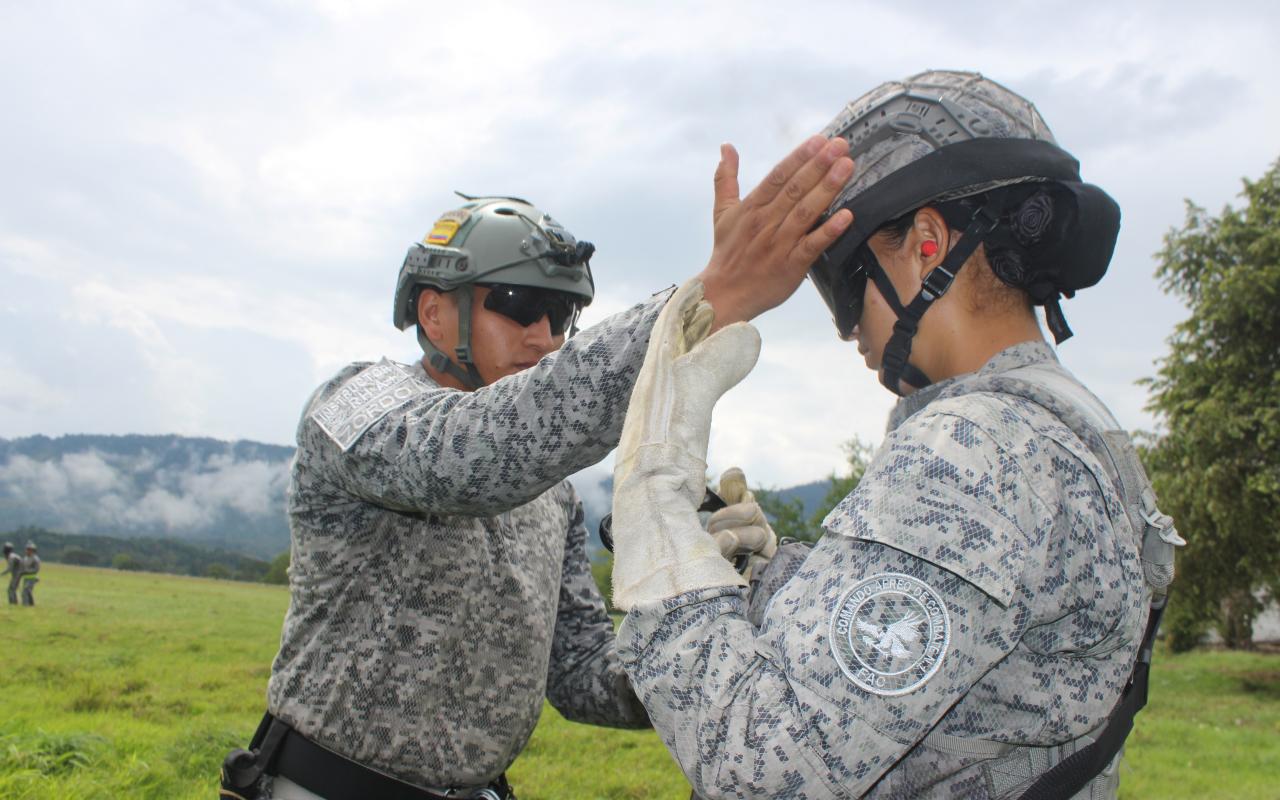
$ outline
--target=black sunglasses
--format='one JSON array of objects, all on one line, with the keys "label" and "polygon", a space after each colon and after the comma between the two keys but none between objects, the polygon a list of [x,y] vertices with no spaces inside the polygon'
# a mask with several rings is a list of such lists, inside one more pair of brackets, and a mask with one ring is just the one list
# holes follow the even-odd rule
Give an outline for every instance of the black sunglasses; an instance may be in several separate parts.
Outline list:
[{"label": "black sunglasses", "polygon": [[831,313],[841,339],[849,341],[861,316],[868,278],[877,262],[868,244],[864,240],[847,259],[837,262],[824,253],[810,269],[809,276]]},{"label": "black sunglasses", "polygon": [[545,317],[549,320],[551,336],[559,336],[572,326],[583,305],[583,298],[576,294],[539,287],[508,284],[484,284],[490,289],[483,302],[486,309],[501,314],[526,328]]}]

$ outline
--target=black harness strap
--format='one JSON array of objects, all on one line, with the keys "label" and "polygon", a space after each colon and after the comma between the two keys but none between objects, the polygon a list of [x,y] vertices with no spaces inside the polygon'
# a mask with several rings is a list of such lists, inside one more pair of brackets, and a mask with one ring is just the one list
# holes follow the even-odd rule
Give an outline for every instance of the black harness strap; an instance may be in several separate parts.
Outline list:
[{"label": "black harness strap", "polygon": [[1108,723],[1096,741],[1074,753],[1042,775],[1020,796],[1020,800],[1067,800],[1079,792],[1101,773],[1120,751],[1133,726],[1136,713],[1144,707],[1147,701],[1149,672],[1156,636],[1167,602],[1151,609],[1143,639],[1131,678],[1110,716]]}]

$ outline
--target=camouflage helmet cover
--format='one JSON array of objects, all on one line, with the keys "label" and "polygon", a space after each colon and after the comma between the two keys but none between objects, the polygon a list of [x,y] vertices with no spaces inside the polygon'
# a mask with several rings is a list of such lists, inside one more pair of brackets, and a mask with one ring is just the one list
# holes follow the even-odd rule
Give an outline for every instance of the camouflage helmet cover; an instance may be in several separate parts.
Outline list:
[{"label": "camouflage helmet cover", "polygon": [[[927,71],[900,81],[886,83],[846,106],[825,128],[824,136],[841,136],[850,142],[850,155],[857,160],[858,169],[831,207],[834,211],[892,173],[944,147],[965,140],[982,138],[1039,140],[1055,144],[1054,136],[1033,104],[999,84],[973,72]],[[956,187],[946,193],[953,197],[973,193],[1014,181],[995,179],[987,186]],[[930,199],[949,199],[941,195]]]},{"label": "camouflage helmet cover", "polygon": [[810,274],[843,331],[851,325],[848,317],[858,309],[841,309],[832,294],[856,249],[885,223],[929,203],[939,203],[1017,184],[1053,183],[1070,196],[1071,233],[1057,250],[1040,254],[1045,285],[1033,297],[1037,303],[1093,285],[1102,277],[1110,260],[1119,228],[1119,208],[1103,190],[1081,181],[1078,161],[1058,146],[1044,119],[1028,100],[976,72],[926,71],[900,81],[887,82],[846,106],[825,129],[824,135],[846,138],[857,168],[827,213],[849,207],[855,218],[846,233],[819,258]]},{"label": "camouflage helmet cover", "polygon": [[595,291],[589,261],[595,247],[590,242],[580,241],[555,220],[526,201],[508,197],[469,198],[463,206],[443,213],[423,240],[409,247],[399,274],[394,301],[393,322],[401,331],[416,323],[415,303],[419,287],[431,287],[444,291],[475,283],[500,283],[538,287],[580,295],[584,306],[590,303]]}]

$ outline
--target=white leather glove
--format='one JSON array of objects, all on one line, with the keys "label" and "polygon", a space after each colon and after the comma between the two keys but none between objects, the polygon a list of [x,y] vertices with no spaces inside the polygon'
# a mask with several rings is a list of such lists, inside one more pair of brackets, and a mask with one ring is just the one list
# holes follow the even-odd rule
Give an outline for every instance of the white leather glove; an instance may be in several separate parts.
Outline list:
[{"label": "white leather glove", "polygon": [[717,493],[728,505],[712,514],[707,524],[707,530],[717,542],[723,557],[733,564],[741,555],[748,558],[746,569],[741,573],[748,580],[768,563],[777,550],[777,539],[763,511],[748,488],[744,473],[739,467],[732,467],[722,473]]},{"label": "white leather glove", "polygon": [[691,590],[721,586],[746,586],[746,582],[722,556],[718,544],[701,526],[697,510],[705,491],[705,461],[713,407],[722,395],[750,372],[759,356],[759,333],[747,323],[733,323],[707,338],[715,313],[702,299],[702,284],[695,278],[678,289],[657,318],[627,413],[616,458],[613,509],[614,560],[613,581],[615,606],[626,611],[640,603],[662,600]]}]

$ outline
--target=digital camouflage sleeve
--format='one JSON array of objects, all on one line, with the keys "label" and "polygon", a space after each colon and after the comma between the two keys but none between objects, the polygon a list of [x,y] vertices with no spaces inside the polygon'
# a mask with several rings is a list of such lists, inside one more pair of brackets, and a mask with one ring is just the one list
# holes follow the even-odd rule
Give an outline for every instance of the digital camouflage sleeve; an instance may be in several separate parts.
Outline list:
[{"label": "digital camouflage sleeve", "polygon": [[420,785],[446,787],[483,785],[506,769],[525,745],[547,696],[571,718],[602,724],[647,725],[611,649],[612,628],[589,572],[581,504],[565,477],[601,459],[616,444],[632,386],[645,352],[650,328],[665,298],[658,297],[580,333],[534,367],[470,393],[439,387],[418,364],[368,363],[348,366],[313,395],[301,422],[288,499],[292,539],[291,600],[268,690],[268,708],[309,738],[351,759]]},{"label": "digital camouflage sleeve", "polygon": [[575,506],[564,563],[546,693],[553,706],[569,720],[600,725],[633,727],[648,724],[647,716],[617,661],[614,628],[591,572],[586,546],[588,536],[580,500]]},{"label": "digital camouflage sleeve", "polygon": [[[748,622],[742,589],[708,589],[632,611],[619,633],[620,655],[661,736],[703,798],[755,798],[981,798],[1015,796],[1050,761],[1066,756],[1076,740],[1103,724],[1128,679],[1147,616],[1147,598],[1135,539],[1116,491],[1092,453],[1061,421],[1032,399],[974,390],[977,383],[961,379],[889,434],[859,485],[827,518],[825,536],[792,579],[772,598],[759,631]],[[1056,359],[1045,345],[1019,345],[995,357],[976,377]]]}]

